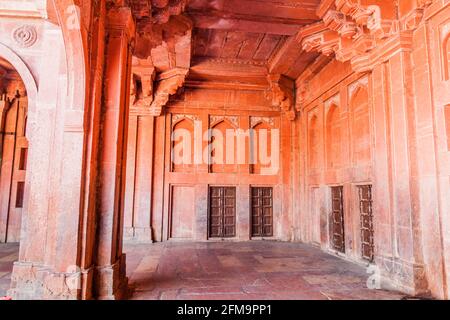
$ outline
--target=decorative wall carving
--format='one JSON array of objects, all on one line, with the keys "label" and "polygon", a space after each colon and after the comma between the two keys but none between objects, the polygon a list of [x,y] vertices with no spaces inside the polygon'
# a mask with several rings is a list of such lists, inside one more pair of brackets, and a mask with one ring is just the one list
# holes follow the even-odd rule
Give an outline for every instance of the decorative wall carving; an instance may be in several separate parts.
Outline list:
[{"label": "decorative wall carving", "polygon": [[[412,40],[411,31],[415,30],[423,18],[423,10],[433,2],[431,1],[420,1],[418,7],[400,20],[383,18],[381,7],[377,5],[362,5],[358,0],[337,0],[330,3],[327,9],[321,8],[322,24],[325,28],[314,33],[300,38],[302,49],[307,52],[317,51],[327,56],[334,55],[337,60],[342,62],[351,61],[353,67],[356,72],[362,72],[369,71],[378,62],[397,50],[410,50]],[[394,38],[398,41],[387,41]]]},{"label": "decorative wall carving", "polygon": [[254,116],[250,117],[250,128],[254,128],[257,125],[263,122],[267,124],[272,127],[275,127],[274,120],[274,118],[272,117],[252,117]]},{"label": "decorative wall carving", "polygon": [[23,25],[13,30],[12,35],[12,37],[15,43],[21,47],[26,48],[33,46],[36,43],[37,39],[37,32],[35,27],[30,25]]},{"label": "decorative wall carving", "polygon": [[368,86],[368,82],[369,80],[367,76],[361,78],[354,82],[348,87],[349,97],[352,97],[354,94],[356,89],[360,88],[358,87],[363,87],[367,88]]},{"label": "decorative wall carving", "polygon": [[192,122],[200,120],[198,119],[200,118],[196,115],[188,114],[173,114],[172,117],[172,127],[173,127],[179,122],[182,120],[186,119],[192,121]]},{"label": "decorative wall carving", "polygon": [[214,125],[224,120],[225,120],[232,124],[235,128],[239,128],[239,117],[237,116],[230,116],[214,115],[210,115],[209,118],[210,123],[210,127],[214,127]]},{"label": "decorative wall carving", "polygon": [[330,107],[334,105],[336,107],[340,105],[339,100],[340,97],[339,94],[337,94],[325,101],[324,106],[325,104],[325,108],[327,111],[328,112]]}]

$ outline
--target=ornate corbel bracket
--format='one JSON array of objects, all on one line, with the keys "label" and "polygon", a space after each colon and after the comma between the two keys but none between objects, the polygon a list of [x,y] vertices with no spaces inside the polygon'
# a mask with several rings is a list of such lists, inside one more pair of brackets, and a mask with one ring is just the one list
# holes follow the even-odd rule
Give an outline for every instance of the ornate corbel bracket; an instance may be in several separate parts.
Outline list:
[{"label": "ornate corbel bracket", "polygon": [[174,94],[183,86],[189,71],[189,69],[179,68],[175,68],[166,72],[159,74],[154,85],[155,91],[153,100],[150,106],[150,113],[154,116],[159,116],[162,114],[162,110],[169,100],[170,96]]},{"label": "ornate corbel bracket", "polygon": [[336,0],[335,2],[336,10],[361,27],[366,27],[373,36],[378,39],[383,39],[394,33],[398,28],[396,21],[382,19],[380,7],[376,5],[365,6],[353,0]]},{"label": "ornate corbel bracket", "polygon": [[339,44],[339,36],[337,32],[328,29],[321,32],[304,38],[302,42],[302,49],[307,52],[316,51],[320,52],[325,55],[329,56],[335,52],[338,48]]},{"label": "ornate corbel bracket", "polygon": [[354,36],[357,32],[357,25],[353,22],[344,14],[335,10],[328,10],[323,19],[325,26],[332,30],[337,32],[342,37],[346,38],[350,38]]},{"label": "ornate corbel bracket", "polygon": [[270,89],[268,97],[272,99],[272,106],[281,108],[279,109],[286,114],[288,119],[292,121],[295,120],[296,113],[294,108],[295,100],[295,85],[294,81],[282,75],[278,74],[269,74],[268,77],[269,87]]}]

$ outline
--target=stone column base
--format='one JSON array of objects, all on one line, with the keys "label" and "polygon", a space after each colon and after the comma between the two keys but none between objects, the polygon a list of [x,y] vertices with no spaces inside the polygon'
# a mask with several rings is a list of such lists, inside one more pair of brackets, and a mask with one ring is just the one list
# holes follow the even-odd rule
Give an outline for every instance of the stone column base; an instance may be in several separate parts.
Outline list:
[{"label": "stone column base", "polygon": [[383,289],[397,290],[413,296],[428,296],[430,293],[426,276],[424,265],[410,262],[397,258],[385,257],[381,257],[376,259],[377,264],[380,268],[381,276],[381,285]]},{"label": "stone column base", "polygon": [[67,300],[90,299],[91,295],[90,284],[92,283],[93,273],[93,269],[81,270],[75,266],[68,268],[67,272],[56,272],[50,267],[29,262],[19,262],[14,263],[11,281],[11,287],[7,294],[15,300]]},{"label": "stone column base", "polygon": [[95,268],[94,283],[93,289],[94,293],[94,298],[101,300],[116,300],[125,299],[129,296],[128,287],[128,279],[126,276],[126,255],[122,254],[115,264],[106,266],[98,266]]},{"label": "stone column base", "polygon": [[134,243],[132,242],[141,243],[153,243],[152,228],[150,227],[141,228],[141,227],[130,227],[124,229],[124,241]]}]

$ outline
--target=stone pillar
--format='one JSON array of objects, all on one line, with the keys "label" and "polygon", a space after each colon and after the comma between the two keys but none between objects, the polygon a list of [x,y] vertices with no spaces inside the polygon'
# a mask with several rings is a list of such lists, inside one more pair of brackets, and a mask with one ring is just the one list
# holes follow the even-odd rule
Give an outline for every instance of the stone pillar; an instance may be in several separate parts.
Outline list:
[{"label": "stone pillar", "polygon": [[137,138],[137,123],[138,115],[134,114],[130,114],[128,126],[127,158],[126,181],[126,186],[124,202],[124,241],[134,240],[134,209],[135,187],[136,158]]},{"label": "stone pillar", "polygon": [[150,217],[151,205],[152,183],[153,153],[154,116],[138,116],[137,128],[138,136],[137,135],[136,169],[135,194],[135,236],[139,241],[152,242],[152,234]]},{"label": "stone pillar", "polygon": [[104,80],[103,116],[102,123],[100,160],[99,167],[100,171],[99,182],[97,216],[97,244],[95,257],[94,296],[99,299],[119,299],[123,297],[126,291],[127,283],[125,265],[125,256],[122,252],[124,195],[125,186],[127,130],[128,125],[129,99],[129,89],[131,70],[131,42],[134,35],[134,22],[129,8],[113,8],[108,12],[107,21],[107,37]]},{"label": "stone pillar", "polygon": [[45,50],[41,53],[39,91],[29,98],[27,128],[27,135],[29,146],[21,234],[19,260],[14,264],[9,295],[16,299],[79,299],[81,292],[79,285],[81,274],[78,268],[80,243],[79,228],[80,223],[81,189],[83,170],[84,115],[83,110],[72,109],[79,106],[69,104],[64,93],[68,92],[67,82],[62,81],[70,71],[65,68],[65,54],[61,30],[48,22],[42,39]]},{"label": "stone pillar", "polygon": [[377,265],[381,268],[382,282],[386,287],[394,286],[412,294],[424,294],[427,289],[427,283],[422,252],[422,242],[420,230],[421,225],[418,202],[419,198],[416,176],[417,172],[416,129],[414,122],[415,114],[414,110],[411,53],[410,47],[405,40],[400,50],[375,67],[372,74],[373,119],[374,129],[373,135],[375,139],[374,152],[376,156],[374,160],[374,213],[376,250],[375,255]]},{"label": "stone pillar", "polygon": [[126,239],[141,242],[152,242],[151,217],[152,174],[153,168],[153,148],[154,126],[154,117],[147,115],[130,115],[130,121],[129,132],[127,161],[132,161],[132,163],[127,163],[127,178],[126,205]]}]

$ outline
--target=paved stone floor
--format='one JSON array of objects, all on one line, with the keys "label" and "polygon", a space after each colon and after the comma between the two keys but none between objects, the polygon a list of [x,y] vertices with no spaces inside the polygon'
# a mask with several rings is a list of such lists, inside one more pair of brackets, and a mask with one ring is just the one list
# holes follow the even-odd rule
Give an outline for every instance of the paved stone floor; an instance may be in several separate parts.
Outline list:
[{"label": "paved stone floor", "polygon": [[366,287],[367,276],[365,268],[324,253],[318,249],[304,244],[260,241],[239,243],[221,242],[197,243],[173,243],[157,244],[150,247],[146,245],[126,245],[129,282],[134,289],[133,299],[283,299],[399,299],[404,296],[398,293],[379,290],[371,290]]},{"label": "paved stone floor", "polygon": [[13,265],[13,262],[17,260],[18,256],[19,244],[4,244],[0,243],[0,298],[6,295],[6,291],[9,289],[11,277],[10,278]]},{"label": "paved stone floor", "polygon": [[[124,244],[127,255],[127,267],[130,285],[134,291],[132,299],[311,299],[399,299],[404,296],[398,293],[379,290],[370,290],[366,288],[367,275],[365,268],[324,253],[318,249],[307,245],[292,243],[254,241],[241,243],[223,242],[197,243],[161,243],[150,245]],[[17,259],[18,244],[0,244],[0,297],[5,295],[10,283],[10,274],[13,262]]]}]

